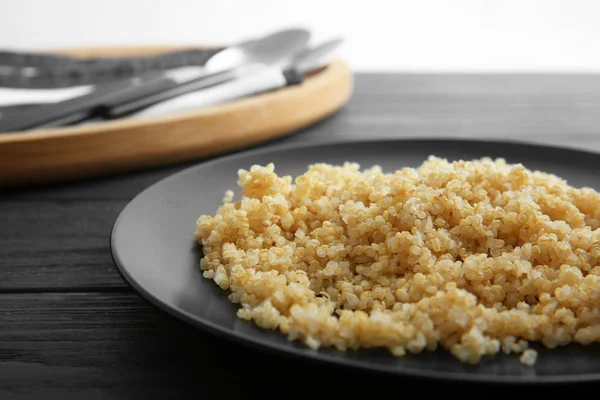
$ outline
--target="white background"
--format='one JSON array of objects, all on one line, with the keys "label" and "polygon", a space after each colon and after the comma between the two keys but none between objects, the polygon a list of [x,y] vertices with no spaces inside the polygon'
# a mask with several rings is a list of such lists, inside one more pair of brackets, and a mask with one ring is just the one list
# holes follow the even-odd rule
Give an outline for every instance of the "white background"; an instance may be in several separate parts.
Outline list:
[{"label": "white background", "polygon": [[316,41],[332,36],[341,36],[348,40],[340,53],[355,70],[382,71],[391,70],[414,71],[569,71],[600,71],[600,1],[590,0],[535,1],[527,0],[258,0],[0,0],[0,48],[21,50],[92,46],[179,44],[224,44],[284,27],[301,26],[312,28]]}]

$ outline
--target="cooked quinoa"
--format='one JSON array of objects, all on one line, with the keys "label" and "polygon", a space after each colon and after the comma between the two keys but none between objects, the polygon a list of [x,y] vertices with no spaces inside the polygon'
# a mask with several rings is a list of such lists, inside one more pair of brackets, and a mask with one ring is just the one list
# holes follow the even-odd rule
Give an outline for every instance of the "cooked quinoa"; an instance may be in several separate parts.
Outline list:
[{"label": "cooked quinoa", "polygon": [[383,346],[396,356],[444,347],[461,361],[476,364],[486,355],[518,353],[523,364],[534,365],[538,354],[527,346],[537,340],[550,349],[573,342],[586,345],[600,340],[600,194],[591,188],[576,189],[557,176],[490,159],[451,162],[432,156],[418,168],[406,168],[385,174],[378,165],[362,171],[356,162],[337,166],[317,163],[295,179],[275,174],[273,164],[238,171],[243,197],[234,203],[229,191],[215,216],[202,215],[197,221],[196,239],[203,245],[202,268],[204,277],[215,281],[222,289],[230,291],[229,300],[240,305],[237,315],[266,329],[277,329],[291,340],[299,339],[311,348],[330,345],[342,351]]}]

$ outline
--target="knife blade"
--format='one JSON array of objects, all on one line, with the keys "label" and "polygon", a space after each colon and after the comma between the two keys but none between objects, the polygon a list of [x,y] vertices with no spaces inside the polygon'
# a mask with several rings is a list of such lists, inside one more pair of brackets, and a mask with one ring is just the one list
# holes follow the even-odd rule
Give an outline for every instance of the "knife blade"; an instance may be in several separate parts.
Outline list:
[{"label": "knife blade", "polygon": [[144,118],[160,116],[196,109],[229,101],[289,86],[301,84],[304,79],[304,75],[312,71],[326,66],[330,62],[338,48],[342,45],[343,40],[336,38],[320,45],[306,50],[294,57],[290,63],[283,68],[275,66],[265,66],[255,72],[211,88],[186,94],[170,100],[165,101],[144,109],[129,116],[131,118]]}]

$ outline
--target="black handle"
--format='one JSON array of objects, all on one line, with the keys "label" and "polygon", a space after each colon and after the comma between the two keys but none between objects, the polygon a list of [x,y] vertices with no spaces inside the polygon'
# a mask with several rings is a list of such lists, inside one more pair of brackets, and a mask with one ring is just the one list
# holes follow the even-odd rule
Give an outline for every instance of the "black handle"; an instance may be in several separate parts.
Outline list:
[{"label": "black handle", "polygon": [[0,133],[20,131],[44,127],[69,125],[91,119],[113,119],[123,117],[154,104],[185,94],[220,84],[233,79],[243,72],[242,68],[200,75],[194,78],[180,82],[166,76],[162,73],[146,75],[145,77],[126,80],[105,85],[99,87],[91,93],[61,102],[19,111],[11,112],[0,118]]},{"label": "black handle", "polygon": [[121,103],[167,90],[177,85],[176,81],[165,77],[163,73],[151,73],[141,77],[122,80],[99,86],[91,93],[64,101],[7,113],[0,118],[0,132],[13,132],[49,126],[58,126],[67,125],[83,121],[96,116],[103,108],[112,107]]}]

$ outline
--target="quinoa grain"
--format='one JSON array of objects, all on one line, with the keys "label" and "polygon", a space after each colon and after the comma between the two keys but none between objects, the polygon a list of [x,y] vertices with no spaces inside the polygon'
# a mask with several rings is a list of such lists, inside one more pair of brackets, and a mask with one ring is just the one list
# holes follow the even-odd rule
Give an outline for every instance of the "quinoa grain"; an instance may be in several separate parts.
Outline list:
[{"label": "quinoa grain", "polygon": [[328,345],[342,351],[385,346],[396,356],[444,347],[461,361],[476,364],[486,355],[518,353],[523,365],[534,365],[538,354],[527,346],[533,340],[552,348],[574,342],[586,344],[600,341],[600,193],[588,188],[576,189],[559,177],[490,159],[450,162],[432,156],[418,168],[405,168],[386,175],[377,165],[362,172],[355,162],[337,166],[317,163],[296,179],[275,175],[273,164],[238,171],[243,198],[235,203],[229,190],[215,216],[202,215],[198,220],[195,235],[205,251],[200,265],[205,278],[214,280],[222,289],[230,291],[230,301],[241,304],[237,315],[267,329],[278,329],[291,340],[300,340],[313,349]]}]

